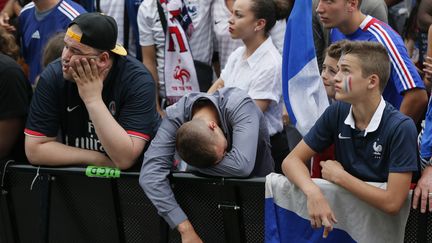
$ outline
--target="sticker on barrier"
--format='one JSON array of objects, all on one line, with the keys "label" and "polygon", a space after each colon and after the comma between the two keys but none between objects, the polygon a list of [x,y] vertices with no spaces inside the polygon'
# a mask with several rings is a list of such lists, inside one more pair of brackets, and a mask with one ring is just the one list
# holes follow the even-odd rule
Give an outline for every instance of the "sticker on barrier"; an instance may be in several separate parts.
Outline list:
[{"label": "sticker on barrier", "polygon": [[108,167],[88,166],[86,169],[86,173],[85,171],[86,176],[90,177],[109,178],[119,178],[121,173],[120,169]]}]

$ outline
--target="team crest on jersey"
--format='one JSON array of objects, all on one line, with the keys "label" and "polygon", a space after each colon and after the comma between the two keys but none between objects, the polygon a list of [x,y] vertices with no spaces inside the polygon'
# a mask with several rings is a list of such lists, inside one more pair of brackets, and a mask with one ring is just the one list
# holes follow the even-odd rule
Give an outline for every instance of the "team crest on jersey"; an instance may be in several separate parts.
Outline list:
[{"label": "team crest on jersey", "polygon": [[109,108],[108,106],[110,113],[113,115],[111,116],[115,116],[116,112],[116,105],[114,101],[111,101],[109,104]]},{"label": "team crest on jersey", "polygon": [[187,5],[187,9],[189,14],[192,18],[196,18],[198,14],[199,1],[195,0],[189,0],[186,5]]},{"label": "team crest on jersey", "polygon": [[381,144],[377,143],[379,142],[379,139],[376,139],[378,140],[373,143],[373,147],[374,153],[373,151],[374,158],[379,159],[381,158],[382,150],[383,149]]}]

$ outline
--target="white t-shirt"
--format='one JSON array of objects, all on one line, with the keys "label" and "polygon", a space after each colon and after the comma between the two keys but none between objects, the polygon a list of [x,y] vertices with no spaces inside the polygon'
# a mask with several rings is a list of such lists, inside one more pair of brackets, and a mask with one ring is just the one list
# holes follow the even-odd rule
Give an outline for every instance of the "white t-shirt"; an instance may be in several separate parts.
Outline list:
[{"label": "white t-shirt", "polygon": [[[124,20],[125,2],[120,0],[100,0],[100,7],[102,12],[112,17],[116,20],[118,29],[117,43],[124,45],[125,45],[124,40]],[[133,37],[132,29],[130,27],[129,33],[128,54],[132,56],[136,56],[135,40]],[[128,20],[131,21],[133,20]]]},{"label": "white t-shirt", "polygon": [[[212,13],[214,21],[212,23],[213,29],[215,36],[216,41],[215,45],[215,49],[219,54],[219,61],[222,70],[225,66],[228,58],[231,53],[236,49],[241,46],[243,46],[243,42],[239,39],[232,39],[230,34],[228,30],[229,26],[228,22],[230,17],[231,17],[231,13],[226,5],[225,0],[215,0],[212,7]],[[286,26],[286,20],[281,20],[276,22],[275,26],[270,30],[270,36],[272,37],[273,43],[281,54],[282,52],[285,32]]]},{"label": "white t-shirt", "polygon": [[222,70],[220,78],[224,81],[224,87],[237,87],[246,91],[252,99],[266,99],[272,101],[264,113],[269,131],[270,136],[271,136],[283,130],[282,117],[282,79],[281,75],[282,63],[282,57],[272,42],[271,36],[266,41],[261,44],[249,58],[245,59],[244,56],[246,48],[243,46],[235,50],[229,57],[225,68]]},{"label": "white t-shirt", "polygon": [[[160,19],[156,0],[144,0],[139,7],[137,21],[138,22],[140,45],[143,46],[148,46],[155,45],[156,49],[157,66],[160,88],[160,97],[166,97],[165,91],[164,72],[165,35]],[[194,26],[194,31],[189,41],[189,46],[190,46],[193,59],[206,63],[210,66],[213,52],[213,48],[211,24],[211,14],[210,12],[212,0],[185,0],[188,10]]]}]

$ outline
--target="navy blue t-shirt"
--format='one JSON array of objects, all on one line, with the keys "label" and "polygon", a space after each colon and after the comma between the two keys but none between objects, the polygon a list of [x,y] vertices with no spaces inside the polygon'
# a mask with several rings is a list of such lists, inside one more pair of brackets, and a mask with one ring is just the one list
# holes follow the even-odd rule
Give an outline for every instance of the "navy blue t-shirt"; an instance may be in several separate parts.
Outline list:
[{"label": "navy blue t-shirt", "polygon": [[[30,107],[25,133],[30,136],[60,137],[65,145],[103,152],[105,152],[97,136],[95,129],[84,104],[79,95],[77,85],[73,82],[63,79],[61,60],[59,59],[49,64],[42,73]],[[134,58],[128,57],[116,57],[112,67],[105,81],[102,93],[103,101],[117,122],[130,135],[149,141],[155,135],[160,119],[155,107],[155,89],[154,82],[150,74],[144,66]]]},{"label": "navy blue t-shirt", "polygon": [[346,125],[344,122],[349,113],[351,105],[343,102],[336,102],[326,109],[326,110],[309,132],[304,138],[305,143],[317,152],[321,152],[332,144],[335,144],[335,157],[337,161],[341,163],[345,170],[352,175],[364,181],[379,182],[387,182],[388,174],[392,172],[414,172],[418,170],[418,160],[416,139],[417,133],[414,122],[408,117],[396,110],[393,106],[386,102],[382,117],[377,130],[368,133],[364,137],[364,132],[356,129],[352,129],[350,125]]}]

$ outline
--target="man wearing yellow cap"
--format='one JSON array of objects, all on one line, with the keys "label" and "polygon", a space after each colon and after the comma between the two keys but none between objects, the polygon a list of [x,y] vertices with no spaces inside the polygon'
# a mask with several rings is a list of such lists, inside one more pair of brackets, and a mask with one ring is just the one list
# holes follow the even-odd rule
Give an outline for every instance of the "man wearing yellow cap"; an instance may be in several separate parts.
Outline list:
[{"label": "man wearing yellow cap", "polygon": [[65,45],[60,59],[50,64],[42,73],[31,106],[25,131],[26,137],[26,153],[30,162],[36,165],[72,165],[87,164],[117,167],[121,169],[126,169],[131,167],[143,152],[150,139],[155,135],[160,119],[155,107],[155,87],[151,76],[145,67],[133,58],[128,56],[126,50],[116,43],[117,35],[117,24],[112,17],[98,13],[87,13],[79,16],[70,24],[64,39]]}]

